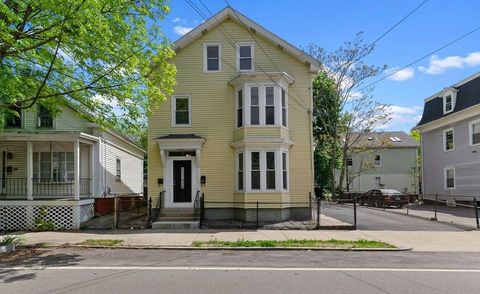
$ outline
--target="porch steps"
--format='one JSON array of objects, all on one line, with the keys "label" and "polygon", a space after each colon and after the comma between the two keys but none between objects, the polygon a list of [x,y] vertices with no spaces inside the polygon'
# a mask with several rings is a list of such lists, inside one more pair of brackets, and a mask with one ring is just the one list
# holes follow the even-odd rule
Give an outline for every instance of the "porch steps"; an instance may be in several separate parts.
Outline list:
[{"label": "porch steps", "polygon": [[198,229],[199,227],[199,221],[158,221],[152,223],[152,229]]},{"label": "porch steps", "polygon": [[194,220],[194,212],[192,209],[178,208],[177,209],[173,208],[163,208],[160,213],[157,221],[152,223],[152,229],[199,229],[199,222]]}]

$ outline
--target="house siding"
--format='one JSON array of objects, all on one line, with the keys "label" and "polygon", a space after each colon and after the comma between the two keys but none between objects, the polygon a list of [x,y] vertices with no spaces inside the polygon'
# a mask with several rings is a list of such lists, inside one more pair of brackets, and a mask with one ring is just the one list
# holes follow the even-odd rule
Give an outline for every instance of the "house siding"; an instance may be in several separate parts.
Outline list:
[{"label": "house siding", "polygon": [[[202,188],[206,201],[222,201],[230,202],[235,200],[235,149],[230,146],[232,139],[242,138],[247,133],[252,136],[262,136],[289,137],[294,143],[289,152],[289,168],[290,188],[289,201],[308,203],[313,186],[311,162],[311,129],[308,108],[311,108],[311,94],[310,89],[313,76],[309,71],[309,67],[271,43],[256,35],[255,51],[256,72],[260,72],[259,66],[266,72],[278,72],[278,67],[296,80],[289,88],[288,125],[289,130],[281,131],[267,127],[255,129],[251,127],[246,133],[236,129],[235,122],[235,100],[233,87],[227,83],[240,73],[225,63],[236,66],[236,51],[226,40],[222,32],[226,30],[238,42],[252,41],[252,37],[242,26],[231,20],[226,20],[220,26],[213,29],[178,52],[172,61],[177,67],[177,83],[174,94],[191,94],[191,128],[171,127],[172,115],[170,97],[149,119],[148,163],[149,169],[149,194],[156,200],[162,188],[156,180],[164,177],[159,148],[154,138],[170,134],[188,134],[193,133],[207,139],[201,150],[201,175],[206,176],[207,182]],[[203,44],[209,42],[222,43],[222,71],[218,73],[203,73]],[[263,201],[283,199],[280,192],[272,194],[264,193],[243,195],[250,201]],[[260,46],[268,53],[269,57],[265,56]],[[270,59],[279,67],[273,65]]]},{"label": "house siding", "polygon": [[[480,190],[480,146],[469,146],[469,122],[480,118],[480,114],[470,118],[440,127],[433,130],[427,131],[421,134],[423,152],[423,185],[425,194],[435,194],[465,196],[477,196]],[[454,128],[454,151],[443,152],[443,129]],[[445,189],[444,170],[447,167],[455,167],[455,189]]]}]

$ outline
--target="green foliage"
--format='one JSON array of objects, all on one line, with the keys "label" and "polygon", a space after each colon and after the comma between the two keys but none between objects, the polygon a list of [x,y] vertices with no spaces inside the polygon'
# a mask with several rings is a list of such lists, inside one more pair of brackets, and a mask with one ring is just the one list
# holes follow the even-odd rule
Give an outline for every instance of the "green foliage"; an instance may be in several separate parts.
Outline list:
[{"label": "green foliage", "polygon": [[9,235],[4,235],[0,240],[0,246],[6,245],[13,244],[17,246],[20,246],[24,244],[24,240],[23,238],[19,236]]},{"label": "green foliage", "polygon": [[115,246],[119,245],[123,243],[123,240],[117,239],[88,239],[85,241],[77,244],[80,245],[93,246],[97,246],[108,247]]},{"label": "green foliage", "polygon": [[15,115],[16,111],[12,111],[11,106],[16,105],[27,109],[37,104],[45,105],[54,115],[59,115],[59,106],[68,103],[81,110],[84,115],[103,126],[116,127],[121,130],[136,129],[138,125],[144,125],[149,114],[172,93],[175,82],[176,68],[168,62],[174,54],[169,42],[161,32],[160,22],[169,11],[168,0],[143,0],[135,1],[113,0],[74,0],[68,1],[42,0],[30,1],[12,0],[0,2],[0,86],[0,118],[6,113]]},{"label": "green foliage", "polygon": [[287,240],[257,240],[251,241],[247,240],[227,241],[220,241],[216,240],[204,242],[205,241],[195,241],[191,244],[194,247],[262,247],[271,248],[276,247],[293,248],[312,247],[335,248],[397,248],[394,246],[387,243],[378,241],[362,240],[353,241],[347,240],[341,240],[333,239],[325,240],[303,239],[299,240],[293,239]]},{"label": "green foliage", "polygon": [[49,220],[47,220],[48,213],[48,209],[44,207],[39,212],[39,214],[37,218],[35,218],[35,227],[37,231],[51,231],[55,229],[55,227],[53,221]]}]

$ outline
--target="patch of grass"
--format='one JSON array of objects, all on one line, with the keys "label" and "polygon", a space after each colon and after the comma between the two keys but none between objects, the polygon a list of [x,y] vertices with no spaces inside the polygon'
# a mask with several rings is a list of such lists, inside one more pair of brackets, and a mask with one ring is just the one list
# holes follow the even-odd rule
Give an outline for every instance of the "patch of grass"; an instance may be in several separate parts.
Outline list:
[{"label": "patch of grass", "polygon": [[192,244],[193,247],[228,247],[232,248],[239,247],[245,248],[252,247],[258,247],[271,248],[275,247],[284,248],[300,248],[304,247],[331,248],[396,248],[395,246],[384,242],[367,240],[359,240],[355,241],[330,239],[331,240],[311,240],[307,239],[299,240],[292,239],[288,240],[279,241],[273,240],[259,240],[251,241],[247,240],[227,241],[222,241],[214,240],[205,242],[203,241],[194,241]]},{"label": "patch of grass", "polygon": [[37,244],[37,247],[40,248],[50,248],[51,246],[52,245],[46,242],[41,243]]},{"label": "patch of grass", "polygon": [[123,243],[123,240],[117,239],[87,239],[86,241],[79,243],[78,244],[78,245],[97,246],[104,246],[108,247],[111,246],[115,246],[119,245]]}]

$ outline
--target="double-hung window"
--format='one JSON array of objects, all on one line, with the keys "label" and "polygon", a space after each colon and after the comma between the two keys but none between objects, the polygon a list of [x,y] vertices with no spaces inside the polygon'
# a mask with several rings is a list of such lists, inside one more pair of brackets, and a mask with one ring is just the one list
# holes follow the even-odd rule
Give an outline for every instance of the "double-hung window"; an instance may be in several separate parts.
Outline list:
[{"label": "double-hung window", "polygon": [[379,155],[375,155],[374,158],[374,166],[378,167],[381,166],[381,156]]},{"label": "double-hung window", "polygon": [[191,97],[188,95],[174,95],[172,101],[173,118],[172,120],[173,126],[190,126],[191,122],[191,101],[190,103]]},{"label": "double-hung window", "polygon": [[480,120],[476,120],[469,123],[469,133],[470,145],[475,145],[480,144]]},{"label": "double-hung window", "polygon": [[254,190],[260,190],[261,188],[261,180],[260,159],[260,152],[251,152],[251,189]]},{"label": "double-hung window", "polygon": [[207,72],[220,72],[221,70],[221,46],[218,42],[214,44],[204,44],[204,71]]},{"label": "double-hung window", "polygon": [[282,126],[287,127],[287,112],[286,91],[283,89],[281,89],[281,98],[282,116]]},{"label": "double-hung window", "polygon": [[283,188],[284,190],[288,190],[288,168],[287,166],[288,162],[287,158],[287,154],[286,152],[282,152],[282,182]]},{"label": "double-hung window", "polygon": [[253,65],[254,61],[254,47],[253,43],[237,43],[237,67],[239,71],[253,71],[254,69]]},{"label": "double-hung window", "polygon": [[260,106],[259,101],[260,103],[259,96],[259,87],[251,87],[250,90],[250,124],[253,125],[259,125],[260,123]]},{"label": "double-hung window", "polygon": [[74,152],[33,152],[33,178],[38,182],[60,182],[73,181],[74,177]]},{"label": "double-hung window", "polygon": [[40,128],[53,128],[53,117],[49,109],[42,105],[40,105],[38,106],[37,117],[37,127]]},{"label": "double-hung window", "polygon": [[452,128],[448,129],[443,131],[443,138],[444,152],[450,151],[454,149],[454,129]]},{"label": "double-hung window", "polygon": [[241,191],[242,190],[244,189],[244,154],[242,153],[238,153],[237,172],[237,190]]},{"label": "double-hung window", "polygon": [[275,123],[275,110],[274,87],[268,86],[269,87],[265,87],[265,124],[268,125],[274,125]]},{"label": "double-hung window", "polygon": [[275,181],[275,152],[266,152],[266,189],[269,190],[273,190],[276,188]]},{"label": "double-hung window", "polygon": [[237,93],[237,127],[242,127],[243,125],[243,90],[239,90]]},{"label": "double-hung window", "polygon": [[454,189],[455,187],[455,169],[453,168],[446,168],[445,171],[445,188],[448,189]]},{"label": "double-hung window", "polygon": [[121,181],[121,160],[122,159],[118,158],[116,160],[116,181]]}]

